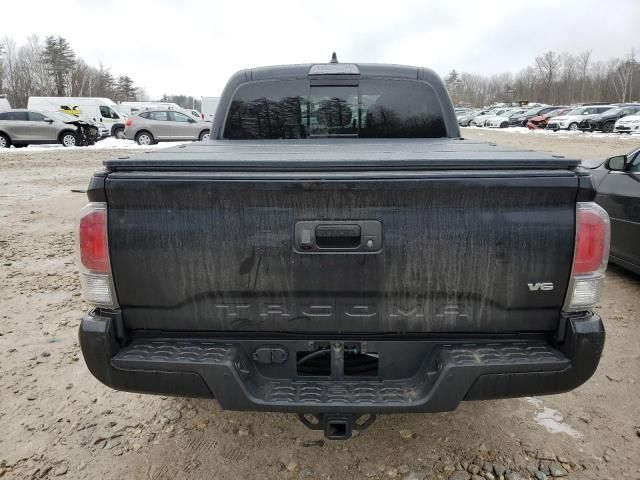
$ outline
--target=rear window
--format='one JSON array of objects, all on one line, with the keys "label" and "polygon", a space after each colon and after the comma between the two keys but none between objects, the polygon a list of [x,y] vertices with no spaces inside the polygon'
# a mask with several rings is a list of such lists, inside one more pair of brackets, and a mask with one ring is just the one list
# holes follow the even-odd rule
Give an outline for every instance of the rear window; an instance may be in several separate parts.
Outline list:
[{"label": "rear window", "polygon": [[168,121],[169,119],[169,112],[167,111],[149,111],[151,112],[146,112],[139,115],[142,117],[150,120],[163,121]]},{"label": "rear window", "polygon": [[440,105],[435,94],[426,83],[408,80],[371,80],[359,80],[359,86],[309,86],[309,82],[300,80],[252,82],[241,86],[237,91],[231,103],[224,128],[223,139],[301,139],[327,136],[373,138],[422,138],[445,137],[446,131]]},{"label": "rear window", "polygon": [[1,114],[0,115],[0,120],[26,121],[28,120],[28,116],[27,112],[22,111],[20,112],[5,112]]}]

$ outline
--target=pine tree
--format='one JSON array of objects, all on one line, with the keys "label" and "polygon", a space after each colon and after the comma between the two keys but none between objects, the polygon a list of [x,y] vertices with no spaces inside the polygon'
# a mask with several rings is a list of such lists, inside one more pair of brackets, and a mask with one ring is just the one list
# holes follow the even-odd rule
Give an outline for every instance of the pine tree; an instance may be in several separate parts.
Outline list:
[{"label": "pine tree", "polygon": [[459,75],[457,71],[454,69],[452,70],[451,70],[447,77],[446,82],[449,85],[456,83],[458,80]]},{"label": "pine tree", "polygon": [[75,54],[68,41],[62,37],[47,36],[45,39],[45,46],[42,55],[42,59],[53,82],[57,96],[65,96],[66,81],[75,63]]},{"label": "pine tree", "polygon": [[128,76],[119,76],[116,87],[119,95],[122,101],[135,100],[135,95],[136,91],[133,80]]},{"label": "pine tree", "polygon": [[104,97],[114,99],[116,98],[116,91],[115,81],[109,69],[100,64],[96,76],[95,95],[100,97]]}]

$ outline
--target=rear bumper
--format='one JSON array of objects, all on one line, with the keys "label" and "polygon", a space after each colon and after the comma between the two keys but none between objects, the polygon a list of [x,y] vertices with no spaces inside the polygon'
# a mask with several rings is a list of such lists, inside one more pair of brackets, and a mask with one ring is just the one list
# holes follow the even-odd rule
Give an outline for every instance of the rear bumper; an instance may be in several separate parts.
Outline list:
[{"label": "rear bumper", "polygon": [[615,132],[635,132],[640,133],[640,125],[617,125],[619,126],[615,126],[614,131]]},{"label": "rear bumper", "polygon": [[[402,341],[371,340],[368,344],[380,352],[380,376],[374,378],[346,377],[342,375],[325,377],[300,377],[295,375],[295,353],[289,354],[288,361],[267,369],[253,360],[251,351],[257,345],[279,346],[290,352],[305,341],[200,339],[139,337],[121,348],[116,338],[113,318],[87,314],[82,320],[79,335],[83,355],[90,372],[104,384],[119,390],[167,395],[216,398],[223,409],[309,413],[433,412],[454,410],[462,400],[479,400],[558,393],[574,389],[590,378],[597,368],[604,344],[605,332],[600,318],[595,313],[568,319],[563,342],[555,348],[540,338],[502,340],[498,339]],[[286,373],[292,362],[293,375]],[[401,372],[393,371],[397,363]],[[406,367],[415,364],[415,370]]]}]

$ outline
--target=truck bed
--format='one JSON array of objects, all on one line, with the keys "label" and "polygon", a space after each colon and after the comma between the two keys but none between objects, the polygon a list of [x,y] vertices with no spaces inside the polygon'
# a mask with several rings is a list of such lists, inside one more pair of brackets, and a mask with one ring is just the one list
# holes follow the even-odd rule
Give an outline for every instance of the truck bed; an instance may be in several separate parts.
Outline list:
[{"label": "truck bed", "polygon": [[279,140],[214,140],[147,152],[131,157],[123,157],[105,162],[105,166],[111,171],[154,170],[265,170],[269,171],[310,170],[403,170],[468,169],[573,169],[579,164],[579,160],[472,140],[450,138],[426,139],[333,139]]}]

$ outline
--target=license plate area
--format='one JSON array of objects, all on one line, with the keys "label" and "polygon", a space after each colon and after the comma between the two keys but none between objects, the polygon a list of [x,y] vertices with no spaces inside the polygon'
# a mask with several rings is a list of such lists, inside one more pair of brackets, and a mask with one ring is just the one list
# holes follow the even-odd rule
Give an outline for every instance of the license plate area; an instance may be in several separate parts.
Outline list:
[{"label": "license plate area", "polygon": [[310,342],[306,348],[296,351],[296,375],[300,377],[322,377],[334,379],[339,379],[349,377],[362,377],[377,378],[379,374],[379,356],[378,352],[369,351],[367,342]]}]

